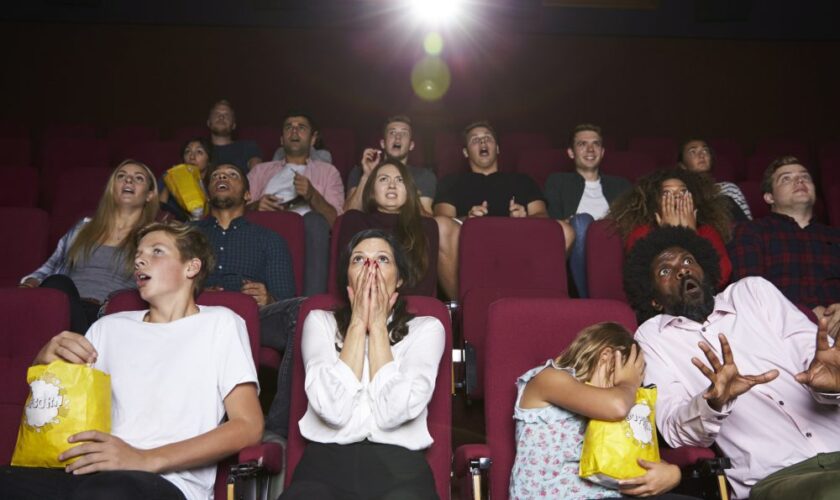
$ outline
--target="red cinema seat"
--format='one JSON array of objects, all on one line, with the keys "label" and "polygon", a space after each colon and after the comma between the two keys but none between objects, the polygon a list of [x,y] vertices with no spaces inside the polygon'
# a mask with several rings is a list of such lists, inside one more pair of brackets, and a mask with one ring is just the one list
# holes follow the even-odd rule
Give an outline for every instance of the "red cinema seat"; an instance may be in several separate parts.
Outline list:
[{"label": "red cinema seat", "polygon": [[546,181],[549,176],[554,173],[563,171],[569,169],[564,167],[570,163],[566,150],[562,149],[544,148],[534,149],[527,149],[521,152],[516,168],[516,172],[527,174],[543,189]]},{"label": "red cinema seat", "polygon": [[181,149],[181,143],[174,141],[165,141],[153,140],[132,143],[124,145],[122,150],[114,152],[114,163],[115,165],[127,159],[132,159],[143,163],[149,167],[158,179],[168,168],[183,163],[183,153]]},{"label": "red cinema seat", "polygon": [[91,124],[78,123],[74,124],[52,124],[47,126],[41,135],[41,140],[44,142],[56,139],[93,139],[97,137],[97,131],[95,126]]},{"label": "red cinema seat", "polygon": [[679,145],[675,139],[669,137],[648,136],[644,137],[637,137],[629,139],[628,144],[628,151],[644,153],[652,157],[655,163],[654,168],[660,168],[671,167],[677,163],[678,149]]},{"label": "red cinema seat", "polygon": [[[428,407],[427,418],[428,428],[434,442],[430,448],[426,450],[426,457],[434,476],[438,494],[441,499],[450,499],[451,441],[452,419],[451,396],[451,354],[452,336],[448,310],[442,303],[433,298],[421,296],[406,296],[408,311],[418,316],[433,316],[440,320],[444,327],[446,336],[444,352],[440,362],[433,395]],[[330,295],[318,295],[310,298],[303,303],[300,309],[294,343],[292,378],[292,389],[286,462],[285,484],[289,486],[295,469],[301,458],[307,442],[300,433],[298,423],[307,410],[308,401],[304,386],[305,374],[300,346],[301,346],[303,324],[310,311],[318,309],[330,310],[336,307],[339,303],[336,298]]]},{"label": "red cinema seat", "polygon": [[261,151],[261,157],[264,162],[271,161],[275,152],[280,146],[282,135],[282,131],[281,127],[254,126],[240,128],[238,134],[238,138],[244,140],[250,140],[256,143]]},{"label": "red cinema seat", "polygon": [[0,330],[0,465],[9,465],[15,445],[25,401],[29,393],[29,387],[26,381],[27,371],[39,351],[55,335],[70,328],[70,316],[67,296],[58,290],[43,288],[26,289],[12,288],[0,288],[0,322],[3,326]]},{"label": "red cinema seat", "polygon": [[201,126],[184,126],[174,129],[172,138],[177,144],[181,145],[185,143],[186,141],[201,137],[209,138],[210,133],[205,124]]},{"label": "red cinema seat", "polygon": [[38,208],[12,207],[0,208],[0,217],[6,222],[0,229],[0,239],[3,243],[0,247],[0,286],[16,286],[21,278],[40,267],[46,260],[48,256],[49,217],[46,212]]},{"label": "red cinema seat", "polygon": [[586,235],[586,260],[587,286],[590,298],[597,299],[608,299],[621,301],[627,303],[626,295],[623,290],[623,281],[624,245],[621,237],[612,227],[611,221],[605,220],[599,220],[590,225]]},{"label": "red cinema seat", "polygon": [[59,170],[64,168],[81,166],[92,167],[109,167],[109,147],[106,140],[91,138],[57,138],[45,142],[42,147],[41,165],[44,170]]},{"label": "red cinema seat", "polygon": [[806,165],[810,164],[812,155],[812,147],[807,141],[798,139],[788,138],[769,138],[760,140],[756,142],[755,153],[759,155],[763,155],[771,157],[776,157],[788,155],[793,155],[800,159]]},{"label": "red cinema seat", "polygon": [[[264,443],[243,449],[237,457],[229,457],[221,461],[218,466],[215,487],[215,498],[228,498],[227,487],[228,471],[237,464],[249,463],[269,474],[279,474],[283,467],[282,448],[278,443]],[[200,305],[228,307],[245,321],[249,337],[251,351],[256,364],[259,350],[260,333],[259,312],[257,304],[251,297],[239,292],[205,292],[199,295],[196,302]],[[136,290],[127,290],[111,296],[106,307],[106,314],[111,314],[116,312],[147,309],[148,305]],[[260,477],[261,485],[257,488],[267,492],[267,476],[263,473]],[[243,498],[238,495],[232,498]]]},{"label": "red cinema seat", "polygon": [[467,220],[461,229],[459,251],[459,301],[461,305],[459,313],[466,356],[466,374],[465,386],[468,397],[482,399],[484,391],[483,387],[484,347],[487,323],[487,309],[491,303],[501,297],[523,295],[532,297],[537,296],[568,297],[567,285],[564,232],[556,221],[549,219],[518,219],[502,217],[480,217]]},{"label": "red cinema seat", "polygon": [[830,225],[840,228],[840,184],[836,184],[829,187],[827,193],[827,201],[826,206],[828,214],[828,220]]},{"label": "red cinema seat", "polygon": [[54,200],[51,205],[51,213],[71,213],[92,212],[96,209],[112,171],[104,168],[84,167],[66,169],[61,172]]},{"label": "red cinema seat", "polygon": [[434,170],[439,181],[445,177],[452,174],[467,171],[467,162],[463,155],[464,142],[459,134],[447,132],[439,132],[435,135],[434,148]]},{"label": "red cinema seat", "polygon": [[128,143],[160,140],[160,133],[159,128],[139,125],[128,125],[110,128],[106,135],[109,142]]},{"label": "red cinema seat", "polygon": [[752,181],[761,181],[764,172],[772,161],[781,155],[764,152],[765,153],[755,153],[747,158],[745,176],[745,180]]},{"label": "red cinema seat", "polygon": [[531,149],[550,149],[552,145],[546,133],[536,132],[514,131],[501,134],[498,139],[498,143],[501,153],[499,157],[500,163],[500,168],[504,171],[515,171],[522,153]]},{"label": "red cinema seat", "polygon": [[5,190],[4,194],[0,198],[0,206],[9,207],[35,207],[38,201],[39,183],[39,173],[37,169],[30,167],[7,166],[0,169],[6,176],[6,179],[11,181],[13,188]]},{"label": "red cinema seat", "polygon": [[650,173],[657,169],[657,163],[654,157],[644,152],[628,151],[614,151],[605,154],[601,168],[604,173],[611,175],[623,177],[634,183],[641,177]]},{"label": "red cinema seat", "polygon": [[761,188],[761,182],[757,180],[750,180],[736,183],[741,190],[749,206],[754,219],[758,219],[767,215],[770,213],[770,207],[764,200]]},{"label": "red cinema seat", "polygon": [[0,137],[0,149],[3,153],[0,157],[0,167],[13,166],[28,166],[32,165],[32,155],[31,157],[32,148],[31,141],[26,137]]}]

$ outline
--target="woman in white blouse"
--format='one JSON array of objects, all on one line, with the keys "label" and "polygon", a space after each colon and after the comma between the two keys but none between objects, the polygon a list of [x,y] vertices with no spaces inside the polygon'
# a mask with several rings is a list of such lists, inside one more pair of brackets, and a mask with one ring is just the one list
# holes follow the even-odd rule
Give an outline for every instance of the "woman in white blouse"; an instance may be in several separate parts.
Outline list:
[{"label": "woman in white blouse", "polygon": [[280,498],[426,499],[437,498],[434,480],[423,451],[433,443],[426,422],[428,404],[432,396],[445,338],[443,325],[434,317],[415,317],[407,312],[405,301],[396,293],[407,275],[405,258],[393,236],[380,230],[367,230],[354,235],[345,253],[340,280],[347,292],[348,305],[333,311],[315,310],[308,315],[303,326],[302,353],[306,373],[305,388],[308,399],[308,410],[299,423],[301,433],[309,442],[289,488]]}]

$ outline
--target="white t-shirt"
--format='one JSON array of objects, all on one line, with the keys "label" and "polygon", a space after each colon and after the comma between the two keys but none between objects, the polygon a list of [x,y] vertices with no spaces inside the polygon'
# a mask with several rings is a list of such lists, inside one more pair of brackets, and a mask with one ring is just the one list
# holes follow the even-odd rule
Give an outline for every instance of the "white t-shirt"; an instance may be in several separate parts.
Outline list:
[{"label": "white t-shirt", "polygon": [[[185,440],[210,431],[220,424],[225,413],[223,400],[237,384],[258,382],[244,320],[226,307],[199,306],[199,313],[168,323],[149,323],[142,321],[147,311],[130,311],[105,316],[91,326],[86,335],[99,354],[94,367],[110,374],[112,393],[112,433],[136,448],[149,449]],[[216,470],[215,463],[204,467],[163,474],[165,478],[177,486],[189,500],[212,499]]]},{"label": "white t-shirt", "polygon": [[577,209],[575,213],[588,213],[596,220],[602,219],[608,213],[609,205],[603,193],[600,178],[596,181],[585,181],[585,188]]},{"label": "white t-shirt", "polygon": [[366,355],[361,380],[357,379],[351,368],[341,360],[335,347],[337,328],[333,312],[316,309],[308,315],[303,326],[302,353],[306,373],[305,388],[308,399],[308,410],[299,422],[301,435],[314,442],[345,444],[360,442],[366,439],[378,443],[398,445],[411,450],[421,450],[429,447],[433,441],[427,427],[427,407],[433,393],[440,360],[443,353],[445,337],[443,324],[435,317],[416,317],[408,323],[410,333],[391,348],[394,360],[380,368],[370,381],[368,360]]}]

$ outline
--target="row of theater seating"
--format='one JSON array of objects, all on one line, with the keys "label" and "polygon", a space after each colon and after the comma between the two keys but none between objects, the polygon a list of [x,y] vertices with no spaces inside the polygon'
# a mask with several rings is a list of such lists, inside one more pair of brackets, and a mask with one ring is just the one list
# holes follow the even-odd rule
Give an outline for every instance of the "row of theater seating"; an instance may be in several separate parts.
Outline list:
[{"label": "row of theater seating", "polygon": [[[451,350],[446,350],[439,367],[434,394],[429,405],[428,424],[434,443],[426,452],[441,499],[450,498],[450,476],[453,471],[459,481],[461,497],[466,498],[474,483],[470,477],[471,465],[484,458],[493,460],[489,475],[491,498],[505,498],[515,451],[514,424],[510,417],[515,399],[515,380],[520,374],[554,356],[566,346],[583,327],[600,321],[617,321],[632,331],[635,327],[634,315],[625,303],[610,300],[526,297],[496,299],[487,311],[487,360],[494,368],[486,375],[485,420],[487,435],[486,443],[473,443],[452,450],[452,428],[462,424],[453,419],[451,392]],[[2,344],[7,346],[7,363],[0,364],[0,379],[4,385],[0,395],[0,464],[8,463],[27,390],[25,379],[26,369],[35,353],[55,332],[66,328],[70,321],[66,299],[55,290],[0,288],[0,320],[5,325]],[[287,485],[303,452],[305,441],[294,423],[301,418],[307,407],[302,360],[299,349],[286,354],[294,356],[289,439],[285,456],[276,444],[265,443],[252,447],[221,463],[218,469],[216,490],[217,498],[223,495],[229,466],[238,462],[258,465],[268,473],[278,473],[285,460]],[[257,353],[259,320],[256,305],[248,296],[230,292],[210,292],[199,296],[199,303],[207,305],[223,305],[231,308],[246,320],[253,353]],[[415,314],[437,317],[445,327],[447,345],[452,345],[452,331],[448,312],[442,303],[430,297],[408,297],[409,310]],[[707,449],[685,448],[677,450],[663,450],[664,459],[683,466],[714,458],[714,453]],[[108,306],[107,313],[146,308],[136,291],[125,291],[113,298]],[[302,305],[294,345],[299,346],[304,316],[311,310],[330,308],[337,303],[333,296],[324,295],[311,298]]]},{"label": "row of theater seating", "polygon": [[[32,142],[28,128],[0,124],[0,151],[4,151],[0,165],[23,166],[36,165],[46,170],[77,166],[109,166],[131,156],[144,161],[158,173],[180,160],[180,147],[186,140],[207,135],[207,128],[200,126],[182,127],[175,130],[172,139],[162,140],[158,128],[139,126],[111,128],[100,138],[95,127],[88,125],[56,125],[46,128],[37,142]],[[748,154],[742,144],[731,138],[709,139],[716,154],[716,178],[729,181],[758,180],[769,162],[775,157],[785,154],[796,155],[811,168],[829,173],[840,171],[840,140],[823,141],[818,144],[803,140],[781,138],[760,140]],[[569,166],[564,137],[550,137],[547,133],[515,131],[501,133],[500,142],[502,148],[501,165],[503,170],[524,171],[534,176],[541,184],[550,172]],[[626,148],[616,148],[608,141],[604,167],[607,171],[633,179],[652,169],[675,164],[679,143],[672,137],[639,136],[628,139]],[[458,171],[465,165],[461,151],[463,141],[457,132],[438,131],[428,138],[418,132],[414,138],[416,146],[409,160],[415,164],[432,166],[439,176]],[[360,156],[362,148],[378,145],[382,134],[376,130],[358,134],[349,128],[324,128],[321,134],[326,148],[330,150],[335,164],[345,177]],[[253,140],[260,146],[264,159],[269,159],[279,145],[281,134],[280,127],[241,127],[239,138]],[[833,181],[832,175],[824,175],[823,181]]]}]

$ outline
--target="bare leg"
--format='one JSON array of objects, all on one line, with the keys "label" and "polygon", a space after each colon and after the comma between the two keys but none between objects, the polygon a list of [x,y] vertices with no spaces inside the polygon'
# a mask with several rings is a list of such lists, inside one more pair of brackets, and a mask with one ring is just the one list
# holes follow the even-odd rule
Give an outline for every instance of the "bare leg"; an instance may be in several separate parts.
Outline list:
[{"label": "bare leg", "polygon": [[438,276],[438,281],[443,292],[449,299],[457,299],[458,287],[458,250],[461,225],[450,217],[444,216],[436,216],[435,219],[438,225],[439,237]]}]

